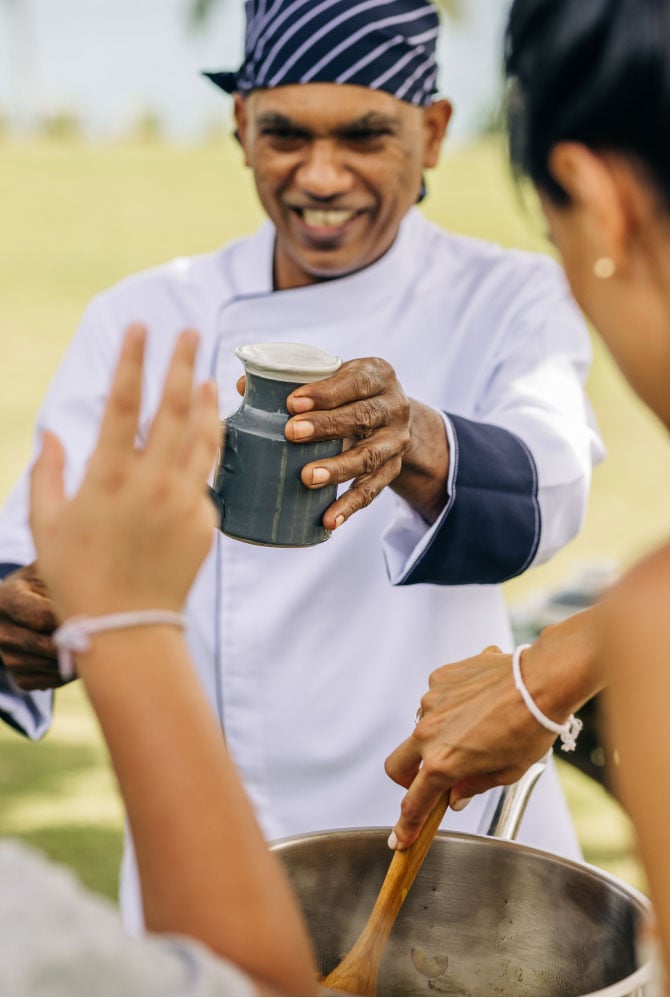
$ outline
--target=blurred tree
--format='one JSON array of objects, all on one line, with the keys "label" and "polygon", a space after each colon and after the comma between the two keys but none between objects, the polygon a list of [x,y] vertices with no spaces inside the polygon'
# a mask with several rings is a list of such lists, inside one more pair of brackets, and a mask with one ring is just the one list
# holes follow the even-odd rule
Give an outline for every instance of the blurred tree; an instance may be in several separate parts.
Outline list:
[{"label": "blurred tree", "polygon": [[505,119],[504,106],[500,98],[490,104],[481,108],[476,117],[475,124],[475,131],[478,136],[482,136],[501,135],[505,133]]},{"label": "blurred tree", "polygon": [[[192,24],[196,26],[200,26],[204,24],[215,8],[219,8],[222,4],[232,2],[232,0],[191,0],[190,17]],[[462,17],[464,10],[465,0],[435,0],[436,6],[440,9],[450,18],[455,19]]]},{"label": "blurred tree", "polygon": [[142,112],[135,121],[130,133],[132,138],[143,144],[154,144],[158,142],[163,138],[165,131],[163,119],[159,112],[149,108]]},{"label": "blurred tree", "polygon": [[46,116],[39,123],[39,131],[46,138],[59,142],[70,142],[76,140],[81,133],[81,124],[76,112],[66,109],[62,109]]}]

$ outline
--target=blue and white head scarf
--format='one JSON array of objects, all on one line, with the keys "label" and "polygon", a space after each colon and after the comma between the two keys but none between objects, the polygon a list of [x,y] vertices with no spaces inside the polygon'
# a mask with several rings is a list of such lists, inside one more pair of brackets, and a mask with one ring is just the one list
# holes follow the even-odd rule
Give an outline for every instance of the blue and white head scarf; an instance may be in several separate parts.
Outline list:
[{"label": "blue and white head scarf", "polygon": [[439,27],[437,11],[429,0],[246,0],[245,60],[237,72],[209,72],[204,74],[228,93],[314,82],[349,84],[387,92],[397,98],[417,106],[429,106],[436,91],[437,69],[435,50]]}]

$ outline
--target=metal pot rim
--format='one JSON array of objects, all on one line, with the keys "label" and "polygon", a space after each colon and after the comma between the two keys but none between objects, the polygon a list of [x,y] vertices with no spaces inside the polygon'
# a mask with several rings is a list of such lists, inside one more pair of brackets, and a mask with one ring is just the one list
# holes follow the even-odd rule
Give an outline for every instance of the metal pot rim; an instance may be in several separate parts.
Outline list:
[{"label": "metal pot rim", "polygon": [[649,965],[645,964],[637,969],[634,973],[625,978],[621,979],[604,989],[585,994],[580,998],[596,998],[596,996],[610,996],[633,995],[646,993],[643,989],[649,984],[651,973]]},{"label": "metal pot rim", "polygon": [[[625,893],[650,915],[652,911],[651,902],[642,892],[609,872],[587,862],[575,860],[519,842],[496,838],[492,836],[446,830],[438,830],[434,840],[459,841],[467,842],[478,841],[495,844],[494,848],[515,851],[579,871],[587,872]],[[330,840],[355,836],[387,839],[392,827],[381,826],[362,826],[321,830],[282,837],[271,841],[269,845],[271,849],[279,851],[291,845],[318,840]]]},{"label": "metal pot rim", "polygon": [[[574,860],[518,842],[477,834],[441,830],[436,833],[435,840],[472,842],[480,840],[485,843],[494,844],[494,848],[514,851],[594,877],[625,896],[651,921],[652,917],[652,908],[650,900],[636,888],[610,873],[586,862]],[[270,849],[279,852],[292,846],[313,841],[332,841],[356,836],[371,839],[387,839],[391,828],[382,826],[366,826],[323,830],[280,838],[270,842]],[[599,996],[632,995],[641,992],[650,980],[651,968],[648,962],[628,976],[613,983],[606,988],[585,994],[582,998],[595,998]]]}]

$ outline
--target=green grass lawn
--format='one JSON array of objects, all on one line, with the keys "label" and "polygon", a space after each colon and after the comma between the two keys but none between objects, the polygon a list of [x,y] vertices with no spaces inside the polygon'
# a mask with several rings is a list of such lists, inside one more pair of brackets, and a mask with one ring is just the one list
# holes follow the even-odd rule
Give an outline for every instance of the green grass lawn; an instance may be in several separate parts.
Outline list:
[{"label": "green grass lawn", "polygon": [[[89,298],[126,274],[177,255],[210,250],[225,241],[253,230],[262,217],[236,147],[229,139],[192,149],[156,144],[85,145],[42,142],[13,143],[0,142],[2,189],[0,331],[2,386],[0,400],[0,498],[4,497],[29,456],[32,422],[45,388]],[[32,746],[8,729],[0,729],[0,834],[17,834],[76,868],[88,885],[113,896],[120,851],[122,815],[95,724],[76,684],[58,694],[55,726],[42,743]],[[507,587],[511,603],[562,581],[577,560],[614,557],[624,566],[670,530],[670,454],[664,432],[630,394],[597,340],[589,392],[609,450],[609,460],[596,471],[588,519],[582,534],[548,565],[532,571]],[[471,148],[449,151],[432,178],[425,213],[448,228],[510,245],[547,251],[538,215],[523,206],[509,178],[501,144],[491,140]],[[590,781],[564,765],[561,771],[587,859],[641,887],[641,874],[631,850],[630,826],[616,804]]]},{"label": "green grass lawn", "polygon": [[0,834],[16,835],[45,852],[56,860],[73,866],[87,886],[115,898],[121,851],[122,808],[95,719],[79,685],[74,684],[59,693],[55,722],[43,742],[31,743],[5,726],[0,725],[0,784],[2,799],[0,818]]}]

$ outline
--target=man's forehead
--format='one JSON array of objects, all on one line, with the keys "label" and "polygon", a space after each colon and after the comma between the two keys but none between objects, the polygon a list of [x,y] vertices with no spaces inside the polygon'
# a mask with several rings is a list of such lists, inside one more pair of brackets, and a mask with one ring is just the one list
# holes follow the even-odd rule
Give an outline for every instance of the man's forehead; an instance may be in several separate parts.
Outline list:
[{"label": "man's forehead", "polygon": [[320,84],[294,85],[253,91],[246,99],[250,112],[257,121],[283,118],[294,122],[336,128],[350,123],[362,124],[366,123],[371,127],[375,124],[401,123],[409,114],[420,113],[418,109],[387,94],[361,87],[318,83]]}]

